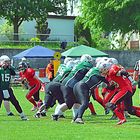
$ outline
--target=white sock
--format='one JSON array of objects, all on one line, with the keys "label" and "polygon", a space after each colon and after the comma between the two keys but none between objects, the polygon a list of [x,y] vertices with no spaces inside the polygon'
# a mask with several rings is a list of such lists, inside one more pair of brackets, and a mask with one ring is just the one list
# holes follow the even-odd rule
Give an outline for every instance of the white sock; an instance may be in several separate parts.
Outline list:
[{"label": "white sock", "polygon": [[68,108],[66,104],[67,103],[62,103],[64,104],[61,104],[58,110],[57,110],[55,115],[63,114],[61,113],[65,111],[68,109]]},{"label": "white sock", "polygon": [[61,113],[58,115],[63,115],[63,113],[60,109],[60,104],[58,104],[55,109],[55,114]]}]

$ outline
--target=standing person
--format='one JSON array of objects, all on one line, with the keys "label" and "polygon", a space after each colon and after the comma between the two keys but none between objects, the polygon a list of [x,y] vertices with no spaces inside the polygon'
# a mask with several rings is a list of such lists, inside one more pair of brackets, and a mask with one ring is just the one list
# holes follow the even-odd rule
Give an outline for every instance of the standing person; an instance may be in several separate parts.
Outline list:
[{"label": "standing person", "polygon": [[4,56],[1,56],[2,61],[1,62],[2,66],[1,64],[0,71],[0,108],[1,106],[2,100],[7,100],[11,101],[11,102],[14,106],[20,115],[21,119],[24,120],[28,120],[27,118],[24,114],[20,105],[19,104],[18,100],[16,98],[10,85],[11,76],[14,76],[16,74],[13,67],[11,65],[10,58],[6,55],[2,55]]},{"label": "standing person", "polygon": [[31,111],[35,111],[38,107],[39,103],[40,105],[42,101],[39,96],[39,91],[41,87],[41,82],[35,75],[35,70],[31,68],[28,68],[27,64],[23,62],[20,62],[18,68],[19,72],[20,70],[19,74],[20,78],[17,80],[21,80],[22,81],[22,85],[23,83],[28,90],[29,88],[29,91],[26,96],[26,98],[29,102],[33,104],[33,109],[32,107]]},{"label": "standing person", "polygon": [[[10,104],[8,100],[4,100],[4,106],[6,110],[8,116],[13,116],[15,115],[11,112],[10,108]],[[0,57],[0,68],[2,64],[1,65],[2,59],[2,57]]]},{"label": "standing person", "polygon": [[67,45],[67,41],[65,40],[62,42],[61,42],[60,46],[62,50],[62,51],[66,49]]},{"label": "standing person", "polygon": [[52,81],[54,77],[54,70],[53,59],[50,59],[50,63],[47,65],[46,69],[46,73],[49,80]]}]

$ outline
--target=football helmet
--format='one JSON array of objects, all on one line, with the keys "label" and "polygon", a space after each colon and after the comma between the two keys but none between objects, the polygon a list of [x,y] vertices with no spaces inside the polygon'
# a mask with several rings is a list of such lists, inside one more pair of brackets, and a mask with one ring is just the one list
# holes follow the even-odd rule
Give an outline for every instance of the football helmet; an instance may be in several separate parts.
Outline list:
[{"label": "football helmet", "polygon": [[101,74],[106,75],[110,68],[111,68],[112,65],[113,64],[106,61],[104,61],[97,66],[96,67],[98,68],[101,73]]},{"label": "football helmet", "polygon": [[70,57],[66,57],[64,60],[64,64],[65,66],[68,62],[74,60]]},{"label": "football helmet", "polygon": [[20,62],[18,66],[18,70],[21,71],[23,71],[27,69],[28,67],[28,65],[24,62]]},{"label": "football helmet", "polygon": [[97,57],[95,61],[96,64],[100,62],[101,61],[107,61],[108,59],[108,57]]},{"label": "football helmet", "polygon": [[93,60],[91,56],[87,54],[85,54],[81,56],[80,61],[83,62],[92,62]]},{"label": "football helmet", "polygon": [[67,67],[72,69],[73,68],[75,64],[74,61],[70,61],[66,64],[66,68]]},{"label": "football helmet", "polygon": [[24,62],[28,60],[24,57],[21,59],[23,63]]},{"label": "football helmet", "polygon": [[108,61],[109,62],[113,64],[118,64],[118,60],[114,58],[109,58]]},{"label": "football helmet", "polygon": [[11,61],[9,57],[7,55],[3,55],[0,57],[1,65],[6,66],[7,66],[11,65]]}]

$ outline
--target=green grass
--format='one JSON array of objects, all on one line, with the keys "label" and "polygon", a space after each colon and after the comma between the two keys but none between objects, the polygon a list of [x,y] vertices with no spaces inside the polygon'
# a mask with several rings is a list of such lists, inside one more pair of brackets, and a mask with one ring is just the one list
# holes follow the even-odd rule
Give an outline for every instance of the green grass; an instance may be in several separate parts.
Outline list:
[{"label": "green grass", "polygon": [[[72,124],[71,121],[72,117],[72,113],[71,110],[65,112],[66,119],[61,119],[57,122],[51,120],[51,113],[52,115],[54,109],[50,109],[48,112],[47,117],[42,118],[38,119],[33,117],[34,113],[30,111],[30,110],[32,106],[25,98],[25,96],[27,92],[25,89],[24,91],[19,87],[15,87],[14,89],[16,97],[17,97],[25,113],[28,117],[30,121],[23,121],[21,120],[13,106],[11,104],[11,108],[12,112],[17,116],[11,117],[6,116],[6,111],[2,104],[2,107],[0,111],[0,140],[135,140],[139,140],[140,138],[140,119],[134,116],[130,116],[132,117],[128,120],[128,122],[120,126],[116,126],[117,120],[108,120],[111,116],[111,114],[105,116],[103,108],[97,103],[94,100],[93,102],[95,106],[96,111],[98,115],[96,116],[91,116],[89,110],[86,111],[84,117],[85,123],[84,125],[76,124]],[[134,96],[134,104],[138,106],[139,102],[138,98],[138,91],[137,91]],[[44,94],[42,91],[41,94],[43,100]]]}]

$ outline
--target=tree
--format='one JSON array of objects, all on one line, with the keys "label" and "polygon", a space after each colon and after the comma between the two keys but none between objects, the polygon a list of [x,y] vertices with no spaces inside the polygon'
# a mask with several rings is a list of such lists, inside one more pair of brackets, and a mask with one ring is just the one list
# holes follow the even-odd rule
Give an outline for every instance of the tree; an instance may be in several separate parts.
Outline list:
[{"label": "tree", "polygon": [[[6,22],[0,25],[0,32],[2,36],[4,39],[13,40],[13,26],[10,26],[7,22],[6,20]],[[21,33],[25,33],[22,26],[20,26],[19,31]],[[2,41],[3,41],[3,40],[2,39]]]},{"label": "tree", "polygon": [[14,29],[14,40],[17,41],[19,40],[18,31],[19,33],[19,27],[23,21],[27,21],[31,20],[45,16],[47,17],[48,13],[51,12],[58,14],[66,14],[66,0],[13,0],[0,0],[0,17],[7,19],[9,22],[9,24],[12,24]]},{"label": "tree", "polygon": [[[123,43],[124,45],[122,48],[126,46],[126,44],[128,41],[125,43],[124,42],[125,36],[127,32],[130,36],[132,32],[138,32],[140,29],[140,14],[139,16],[140,10],[140,1],[136,0],[101,0],[82,0],[82,13],[84,18],[85,26],[88,26],[92,30],[98,29],[103,32],[111,32],[116,33],[119,31],[121,35],[119,42],[121,46]],[[128,37],[129,39],[131,38],[129,37]]]},{"label": "tree", "polygon": [[48,18],[46,17],[44,18],[40,17],[42,18],[37,18],[36,21],[36,26],[35,27],[37,31],[36,30],[37,34],[37,37],[42,41],[48,40],[46,39],[48,38],[51,31],[50,27],[49,29],[48,27],[48,23],[46,19]]},{"label": "tree", "polygon": [[82,16],[81,18],[80,16],[76,18],[75,23],[74,31],[77,39],[80,43],[82,40],[86,43],[84,44],[87,45],[91,46],[92,42],[91,43],[91,38],[90,29],[88,27],[84,27],[84,23],[82,23]]},{"label": "tree", "polygon": [[97,0],[82,0],[82,11],[86,21],[89,26],[93,25],[100,28],[104,31],[117,31],[119,30],[124,33],[128,33],[128,32],[133,30],[138,31],[140,28],[140,14],[139,16],[140,10],[140,1],[136,0],[101,0],[103,1]]}]

